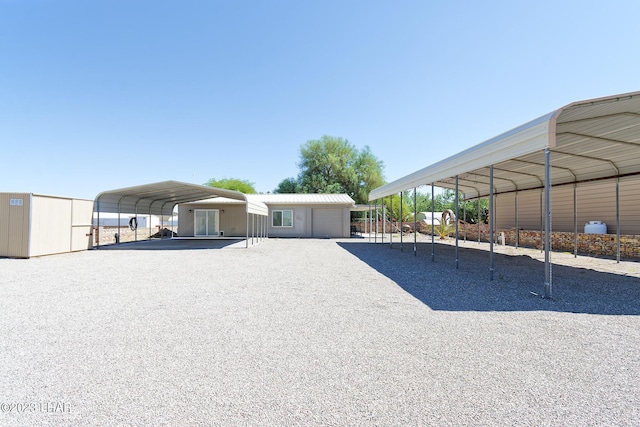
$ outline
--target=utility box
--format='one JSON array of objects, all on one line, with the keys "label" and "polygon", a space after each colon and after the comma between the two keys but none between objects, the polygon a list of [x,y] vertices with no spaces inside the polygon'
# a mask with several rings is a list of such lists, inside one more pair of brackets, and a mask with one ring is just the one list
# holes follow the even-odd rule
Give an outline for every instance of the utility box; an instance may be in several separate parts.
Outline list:
[{"label": "utility box", "polygon": [[93,246],[92,236],[93,200],[78,199],[41,195],[30,193],[0,193],[0,257],[23,258],[85,250]]},{"label": "utility box", "polygon": [[584,233],[587,234],[607,234],[607,225],[601,221],[589,221],[584,227]]}]

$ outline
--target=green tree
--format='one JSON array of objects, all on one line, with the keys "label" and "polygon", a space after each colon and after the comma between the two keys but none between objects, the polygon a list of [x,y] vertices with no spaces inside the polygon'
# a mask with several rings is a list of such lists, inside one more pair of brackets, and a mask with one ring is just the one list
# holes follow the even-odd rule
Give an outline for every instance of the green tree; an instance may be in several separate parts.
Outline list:
[{"label": "green tree", "polygon": [[[413,210],[412,201],[408,200],[409,196],[408,192],[405,193],[407,194],[403,193],[402,202],[402,210],[401,208],[401,203],[399,195],[391,195],[391,208],[389,208],[389,197],[385,197],[383,200],[384,205],[386,206],[387,212],[387,217],[396,221],[402,220],[403,221],[410,221],[413,216]],[[402,219],[400,216],[401,210],[402,212]]]},{"label": "green tree", "polygon": [[[434,205],[432,208],[431,192],[425,193],[417,191],[416,196],[417,212],[431,212],[433,210],[437,212],[441,212],[447,209],[455,210],[454,206],[455,200],[451,195],[446,192],[450,191],[446,189],[444,194],[436,194],[434,200]],[[413,208],[413,192],[411,192],[411,208]]]},{"label": "green tree", "polygon": [[283,180],[279,183],[277,187],[274,191],[274,193],[286,194],[295,193],[301,193],[297,180],[291,177]]},{"label": "green tree", "polygon": [[368,195],[371,190],[384,184],[383,169],[383,163],[375,157],[367,145],[360,151],[345,139],[326,135],[318,140],[310,140],[300,148],[300,161],[298,165],[300,169],[300,173],[297,179],[289,178],[282,181],[273,192],[280,193],[291,192],[308,193],[346,193],[358,203],[367,203]]},{"label": "green tree", "polygon": [[310,140],[300,148],[300,161],[299,165],[301,172],[299,178],[300,185],[304,193],[349,193],[350,189],[354,188],[357,177],[353,166],[356,156],[356,148],[345,139],[324,136],[319,140]]},{"label": "green tree", "polygon": [[385,183],[383,173],[384,165],[382,161],[378,160],[372,152],[369,146],[365,146],[362,150],[357,153],[354,165],[357,181],[351,197],[358,203],[364,204],[368,203],[368,195],[372,190],[381,186]]},{"label": "green tree", "polygon": [[[432,208],[431,203],[431,197],[430,193],[426,193],[416,192],[416,206],[417,204],[416,212],[424,212],[431,211]],[[411,206],[413,209],[413,195],[412,193]]]},{"label": "green tree", "polygon": [[233,190],[241,192],[245,194],[255,194],[256,192],[255,188],[253,183],[249,181],[235,178],[229,178],[217,179],[213,178],[203,184],[212,187]]},{"label": "green tree", "polygon": [[[464,201],[461,205],[461,212],[466,209],[466,222],[471,223],[478,224],[478,200],[476,199],[474,200],[470,200]],[[480,209],[481,215],[480,221],[485,224],[488,223],[488,198],[480,198]],[[463,219],[463,213],[460,213],[460,218]]]}]

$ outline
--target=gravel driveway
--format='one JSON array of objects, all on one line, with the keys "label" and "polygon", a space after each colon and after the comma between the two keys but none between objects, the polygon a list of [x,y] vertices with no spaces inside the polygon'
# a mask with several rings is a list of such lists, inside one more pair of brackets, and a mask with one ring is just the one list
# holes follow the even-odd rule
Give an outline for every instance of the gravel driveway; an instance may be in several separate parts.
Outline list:
[{"label": "gravel driveway", "polygon": [[640,414],[640,280],[634,276],[570,266],[554,265],[554,301],[544,300],[531,294],[542,290],[543,270],[539,261],[525,255],[496,254],[496,280],[488,282],[487,253],[472,247],[461,248],[460,270],[452,269],[453,246],[438,245],[435,263],[430,260],[430,245],[419,243],[417,258],[408,244],[403,251],[363,239],[337,240],[270,239],[252,248],[156,250],[100,250],[23,260],[0,259],[0,425],[478,425],[638,425]]}]

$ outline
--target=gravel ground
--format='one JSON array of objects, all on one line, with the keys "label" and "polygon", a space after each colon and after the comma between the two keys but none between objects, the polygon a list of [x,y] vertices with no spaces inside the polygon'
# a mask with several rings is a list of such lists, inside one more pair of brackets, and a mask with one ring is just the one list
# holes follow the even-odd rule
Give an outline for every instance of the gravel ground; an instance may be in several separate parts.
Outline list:
[{"label": "gravel ground", "polygon": [[[419,243],[416,257],[412,245],[369,244],[366,239],[337,240],[271,239],[247,250],[233,245],[212,249],[148,250],[97,250],[25,260],[0,259],[0,425],[522,425],[638,425],[640,418],[640,289],[636,264],[583,258],[554,266],[554,300],[544,300],[530,293],[542,291],[543,267],[533,251],[521,250],[496,254],[495,281],[488,281],[488,254],[476,243],[461,248],[459,270],[454,270],[452,243],[437,244],[435,262],[431,261],[431,244]],[[553,255],[559,262],[566,254]]]}]

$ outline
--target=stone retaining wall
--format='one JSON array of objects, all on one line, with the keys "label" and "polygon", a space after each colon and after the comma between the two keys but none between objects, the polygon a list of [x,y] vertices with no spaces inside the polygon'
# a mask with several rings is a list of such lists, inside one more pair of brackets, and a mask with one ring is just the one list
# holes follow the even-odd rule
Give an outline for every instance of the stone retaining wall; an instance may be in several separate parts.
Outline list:
[{"label": "stone retaining wall", "polygon": [[[582,255],[616,257],[617,253],[617,240],[615,234],[593,234],[577,233],[577,253]],[[576,236],[573,232],[551,232],[551,244],[552,250],[574,253]],[[620,241],[621,249],[621,257],[640,258],[640,235],[621,235]],[[540,231],[524,230],[519,230],[518,245],[524,247],[543,249]],[[494,241],[499,243],[503,232],[506,245],[516,246],[516,229],[500,229],[495,232],[496,237]],[[466,229],[466,240],[478,240],[478,226],[467,224]],[[481,223],[480,230],[480,241],[489,242],[489,226]],[[464,237],[464,224],[460,224],[460,238]],[[544,233],[542,233],[542,239],[544,239]]]},{"label": "stone retaining wall", "polygon": [[[577,233],[577,253],[582,255],[612,257],[617,257],[617,240],[615,234],[593,234]],[[465,238],[465,232],[467,240],[478,241],[478,231],[482,242],[489,242],[489,224],[483,224],[466,224],[461,221],[459,225],[459,239]],[[575,236],[573,232],[551,232],[552,250],[573,253],[575,248]],[[640,235],[621,235],[620,242],[620,248],[621,257],[640,259]],[[542,249],[541,231],[519,230],[518,241],[518,246],[532,248]],[[495,243],[501,243],[501,237],[504,232],[505,245],[516,246],[516,229],[495,229]],[[368,233],[369,223],[353,222],[352,225],[356,225],[361,232]],[[428,226],[418,223],[418,233],[429,234]],[[413,233],[413,222],[405,222],[404,228]],[[378,232],[382,233],[382,220],[378,225]],[[390,225],[386,222],[385,233],[390,231]],[[398,225],[394,223],[394,232],[397,232]],[[373,226],[375,233],[375,222]]]}]

